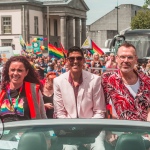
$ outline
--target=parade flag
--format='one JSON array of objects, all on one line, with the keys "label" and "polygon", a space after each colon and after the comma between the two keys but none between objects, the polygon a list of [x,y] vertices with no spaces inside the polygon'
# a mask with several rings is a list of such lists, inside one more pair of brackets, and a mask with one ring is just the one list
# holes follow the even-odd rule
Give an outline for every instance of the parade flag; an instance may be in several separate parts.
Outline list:
[{"label": "parade flag", "polygon": [[91,54],[98,53],[99,55],[103,55],[104,53],[94,42],[89,38],[91,37],[87,37],[87,38],[83,44],[81,48],[84,49],[88,50]]},{"label": "parade flag", "polygon": [[66,51],[60,41],[59,39],[60,48],[62,51],[64,55],[64,58],[68,57],[67,56],[67,49]]},{"label": "parade flag", "polygon": [[81,48],[84,49],[92,49],[92,42],[89,36],[88,36],[84,43],[83,44]]},{"label": "parade flag", "polygon": [[64,58],[64,55],[62,50],[58,48],[57,48],[51,44],[48,44],[48,51],[50,56],[53,57],[60,59],[60,58]]},{"label": "parade flag", "polygon": [[92,44],[92,48],[93,49],[89,50],[92,54],[97,53],[101,56],[102,54],[103,56],[104,52],[91,40]]},{"label": "parade flag", "polygon": [[42,57],[42,52],[36,52],[36,54],[38,57]]},{"label": "parade flag", "polygon": [[19,38],[20,44],[22,48],[22,50],[24,50],[25,52],[26,48],[26,44],[22,37],[22,35],[20,35]]}]

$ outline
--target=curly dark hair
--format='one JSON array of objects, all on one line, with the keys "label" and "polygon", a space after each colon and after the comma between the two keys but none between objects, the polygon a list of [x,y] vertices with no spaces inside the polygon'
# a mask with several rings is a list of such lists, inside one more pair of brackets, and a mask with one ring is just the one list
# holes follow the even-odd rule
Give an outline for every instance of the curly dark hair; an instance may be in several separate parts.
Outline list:
[{"label": "curly dark hair", "polygon": [[27,75],[24,79],[24,81],[38,84],[41,86],[41,83],[40,82],[38,73],[36,72],[28,60],[23,56],[14,56],[9,59],[8,60],[4,66],[2,76],[2,88],[0,89],[5,90],[6,90],[6,87],[10,81],[8,73],[9,71],[10,64],[13,62],[19,62],[23,63],[26,70],[28,70],[28,74]]}]

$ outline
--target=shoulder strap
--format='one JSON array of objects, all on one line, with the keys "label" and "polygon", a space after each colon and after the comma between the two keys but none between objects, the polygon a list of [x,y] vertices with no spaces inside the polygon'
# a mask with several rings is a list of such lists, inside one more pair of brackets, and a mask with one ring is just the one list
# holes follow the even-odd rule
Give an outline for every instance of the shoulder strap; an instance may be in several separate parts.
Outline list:
[{"label": "shoulder strap", "polygon": [[39,93],[40,85],[36,84],[36,91],[37,101],[40,109],[40,100]]},{"label": "shoulder strap", "polygon": [[31,83],[29,82],[25,82],[25,90],[27,98],[28,104],[30,111],[31,118],[36,118],[35,107],[34,106],[32,94],[31,87]]},{"label": "shoulder strap", "polygon": [[6,93],[5,89],[4,91],[3,89],[0,94],[0,107],[1,109],[2,102]]}]

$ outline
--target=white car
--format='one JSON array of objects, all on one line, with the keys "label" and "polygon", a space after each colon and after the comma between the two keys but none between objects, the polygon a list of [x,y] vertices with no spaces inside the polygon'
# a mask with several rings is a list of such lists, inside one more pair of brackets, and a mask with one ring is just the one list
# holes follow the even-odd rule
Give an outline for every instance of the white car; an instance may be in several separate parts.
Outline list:
[{"label": "white car", "polygon": [[102,149],[109,150],[148,150],[150,146],[150,137],[149,139],[150,131],[150,123],[148,122],[134,121],[106,119],[45,119],[41,120],[20,121],[5,123],[4,126],[4,133],[0,141],[0,150],[5,150],[3,149],[12,150],[16,150],[14,149],[21,150],[62,150],[64,145],[78,145],[78,150],[88,150],[88,145],[95,142],[95,138],[100,134],[98,133],[104,132],[104,138],[100,141],[103,145]]}]

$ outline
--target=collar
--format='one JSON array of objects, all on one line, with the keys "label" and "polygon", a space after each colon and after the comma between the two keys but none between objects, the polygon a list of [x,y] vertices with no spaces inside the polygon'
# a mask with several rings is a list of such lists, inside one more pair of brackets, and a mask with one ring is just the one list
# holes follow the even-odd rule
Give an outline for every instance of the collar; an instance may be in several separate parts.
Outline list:
[{"label": "collar", "polygon": [[[73,80],[71,76],[71,72],[69,72],[69,76],[68,80],[70,84],[74,86],[74,84]],[[81,75],[78,83],[78,85],[81,85],[83,81],[83,77],[81,73]]]}]

